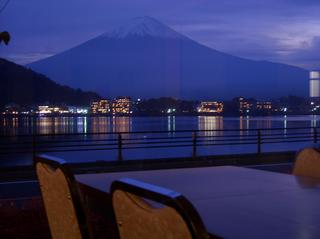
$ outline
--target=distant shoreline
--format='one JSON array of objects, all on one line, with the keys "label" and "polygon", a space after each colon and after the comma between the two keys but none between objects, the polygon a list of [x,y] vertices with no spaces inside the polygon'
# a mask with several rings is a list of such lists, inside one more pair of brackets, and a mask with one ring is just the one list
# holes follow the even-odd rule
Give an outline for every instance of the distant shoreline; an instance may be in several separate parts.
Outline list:
[{"label": "distant shoreline", "polygon": [[152,117],[166,117],[170,116],[181,117],[189,117],[206,116],[227,117],[259,117],[288,116],[310,116],[314,115],[315,116],[320,115],[320,114],[296,113],[288,113],[286,114],[280,113],[276,114],[250,114],[246,115],[234,114],[141,114],[121,115],[99,114],[58,114],[36,115],[29,115],[17,114],[19,115],[14,114],[0,115],[0,118],[43,118],[64,117],[68,117],[72,118],[77,117],[88,117],[92,118],[97,117],[111,117],[109,118],[116,117],[147,117],[145,118]]}]

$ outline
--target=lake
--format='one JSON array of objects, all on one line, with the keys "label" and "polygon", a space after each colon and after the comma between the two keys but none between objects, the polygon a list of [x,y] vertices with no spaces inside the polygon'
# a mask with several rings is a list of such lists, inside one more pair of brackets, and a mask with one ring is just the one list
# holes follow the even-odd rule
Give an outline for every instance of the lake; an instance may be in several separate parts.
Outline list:
[{"label": "lake", "polygon": [[[275,133],[288,138],[290,128],[303,127],[319,127],[320,116],[307,115],[302,116],[278,116],[256,117],[233,117],[211,116],[194,116],[186,117],[178,116],[156,117],[48,117],[29,118],[27,117],[11,118],[0,118],[0,136],[10,135],[14,142],[19,142],[24,139],[18,135],[47,134],[57,135],[60,134],[67,134],[59,137],[60,142],[55,145],[63,146],[64,139],[68,139],[70,135],[77,133],[82,134],[76,138],[87,142],[91,140],[111,139],[117,135],[91,134],[96,133],[112,132],[115,133],[124,132],[122,135],[124,141],[131,140],[135,145],[139,145],[143,141],[150,141],[153,137],[168,138],[168,142],[174,141],[179,143],[176,137],[192,142],[192,132],[189,130],[206,130],[198,133],[200,146],[202,137],[206,139],[210,139],[215,145],[205,145],[197,147],[197,155],[217,155],[241,153],[253,153],[257,152],[257,145],[253,144],[229,145],[219,145],[220,140],[225,140],[234,135],[237,143],[241,142],[245,142],[245,138],[251,136],[256,140],[257,131],[245,131],[256,129],[270,129],[281,128],[281,130],[271,131],[265,130],[261,134]],[[123,150],[123,160],[142,159],[150,159],[180,157],[190,157],[192,154],[192,146],[182,146],[186,144],[181,143],[182,147],[144,148],[135,148]],[[117,160],[118,154],[117,150],[99,150],[89,151],[55,152],[47,153],[63,158],[69,162],[80,162],[103,161]],[[297,150],[303,147],[314,145],[311,139],[309,142],[275,143],[271,144],[263,143],[261,148],[262,152]],[[0,164],[4,166],[21,165],[32,164],[31,154],[0,155]],[[166,131],[162,133],[147,133],[151,131]],[[308,133],[312,134],[311,129],[306,129],[303,133]],[[298,130],[290,130],[295,133],[302,133]],[[176,131],[188,130],[188,132],[176,132]],[[235,131],[221,131],[219,130],[237,130]],[[144,131],[138,134],[131,133]],[[6,141],[6,136],[1,138]]]}]

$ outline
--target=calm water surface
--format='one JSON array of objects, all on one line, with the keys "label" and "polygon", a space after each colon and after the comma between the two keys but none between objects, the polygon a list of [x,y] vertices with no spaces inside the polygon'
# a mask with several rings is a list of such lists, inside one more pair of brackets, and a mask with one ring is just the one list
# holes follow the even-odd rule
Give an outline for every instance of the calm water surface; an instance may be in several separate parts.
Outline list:
[{"label": "calm water surface", "polygon": [[[234,129],[260,129],[285,128],[277,133],[286,134],[286,128],[303,127],[319,127],[320,116],[308,116],[239,117],[204,116],[192,117],[180,117],[176,116],[160,117],[41,117],[33,119],[29,118],[0,118],[0,136],[9,135],[14,136],[30,134],[34,132],[38,134],[61,134],[84,133],[83,137],[96,139],[100,137],[106,137],[105,135],[87,136],[84,134],[103,132],[126,132],[149,131],[171,131],[164,134],[169,137],[180,136],[172,131],[179,130],[211,130]],[[136,159],[183,157],[191,156],[192,152],[192,147],[180,147],[178,148],[152,149],[129,149],[123,151],[123,156],[125,160]],[[68,152],[50,153],[50,154],[61,157],[70,162],[105,161],[117,160],[117,150],[101,151],[75,152]],[[257,145],[229,145],[227,146],[204,146],[199,148],[197,154],[202,155],[245,153],[254,153],[257,149]],[[296,150],[306,146],[313,145],[313,142],[295,143],[264,144],[261,151],[275,151]],[[31,163],[31,155],[1,155],[0,157],[2,166],[27,164]],[[213,139],[223,139],[232,133],[224,132],[214,131],[200,133],[204,136],[209,136]],[[239,135],[239,141],[243,137],[252,133],[248,131],[235,132]],[[151,133],[139,134],[139,137],[150,137],[155,136]],[[124,134],[122,138],[127,139],[135,137],[134,134]],[[182,135],[191,137],[188,132]],[[19,136],[15,139],[21,140]]]}]

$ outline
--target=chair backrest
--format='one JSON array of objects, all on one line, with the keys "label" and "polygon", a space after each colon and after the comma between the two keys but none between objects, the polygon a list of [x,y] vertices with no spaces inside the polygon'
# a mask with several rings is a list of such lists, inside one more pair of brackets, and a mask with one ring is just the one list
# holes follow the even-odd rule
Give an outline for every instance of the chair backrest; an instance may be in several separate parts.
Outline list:
[{"label": "chair backrest", "polygon": [[296,157],[293,171],[293,175],[300,176],[305,176],[309,177],[320,178],[320,153],[317,149],[313,148],[305,148],[297,153]]},{"label": "chair backrest", "polygon": [[[170,239],[210,238],[199,215],[194,207],[185,197],[178,193],[167,189],[132,179],[125,178],[114,182],[111,184],[112,201],[114,212],[116,218],[121,239],[145,239],[149,238],[158,239]],[[161,207],[157,207],[154,205],[161,205]]]},{"label": "chair backrest", "polygon": [[91,237],[89,231],[86,216],[78,186],[72,174],[63,160],[57,158],[44,155],[40,155],[35,157],[34,161],[44,204],[52,237],[54,239],[86,239]]}]

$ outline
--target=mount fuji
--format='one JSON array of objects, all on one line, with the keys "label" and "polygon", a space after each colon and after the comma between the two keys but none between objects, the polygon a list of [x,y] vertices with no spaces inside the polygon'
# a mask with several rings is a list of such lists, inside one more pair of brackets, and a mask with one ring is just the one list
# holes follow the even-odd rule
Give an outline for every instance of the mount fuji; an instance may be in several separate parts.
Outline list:
[{"label": "mount fuji", "polygon": [[135,18],[127,24],[115,30],[101,35],[80,45],[48,58],[27,65],[32,69],[48,76],[56,82],[85,90],[95,91],[106,97],[114,97],[120,95],[126,95],[137,98],[147,98],[165,96],[169,96],[186,99],[208,99],[212,98],[225,99],[240,95],[259,98],[269,98],[290,95],[306,96],[308,91],[308,72],[304,69],[288,65],[263,61],[257,61],[241,58],[218,51],[198,43],[150,17]]}]

